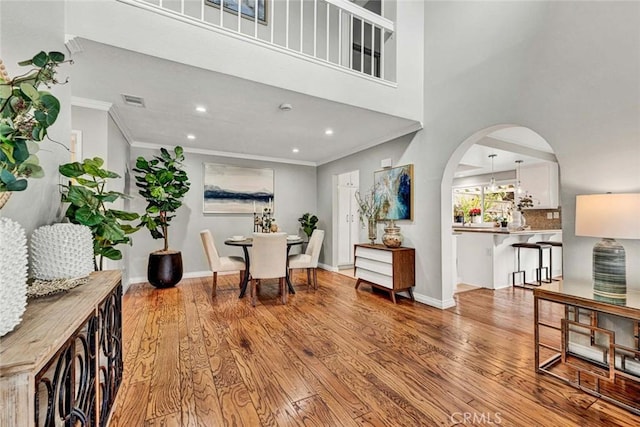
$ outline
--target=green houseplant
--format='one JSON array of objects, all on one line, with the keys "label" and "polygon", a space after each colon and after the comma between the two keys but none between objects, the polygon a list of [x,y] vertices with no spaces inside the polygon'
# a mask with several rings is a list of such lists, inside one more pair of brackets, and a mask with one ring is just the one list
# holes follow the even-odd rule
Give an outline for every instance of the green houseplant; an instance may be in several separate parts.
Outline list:
[{"label": "green houseplant", "polygon": [[47,52],[41,51],[31,59],[19,62],[19,65],[32,67],[25,73],[10,79],[4,71],[0,72],[0,199],[6,200],[11,191],[22,191],[27,189],[27,178],[39,178],[45,175],[37,158],[38,142],[43,140],[47,135],[47,129],[55,123],[60,110],[60,104],[57,98],[47,91],[39,89],[42,84],[48,88],[60,82],[56,79],[56,68],[65,62],[65,56],[59,52]]},{"label": "green houseplant", "polygon": [[306,213],[301,216],[298,220],[303,230],[309,239],[312,233],[317,227],[318,220],[317,216],[310,213]]},{"label": "green houseplant", "polygon": [[133,170],[137,173],[135,177],[139,193],[147,200],[147,205],[139,226],[145,226],[150,232],[153,239],[164,239],[164,248],[150,254],[148,268],[148,279],[151,284],[159,288],[170,287],[178,283],[182,277],[182,260],[180,251],[169,250],[168,228],[171,220],[176,216],[171,214],[175,212],[182,206],[182,199],[190,187],[187,174],[182,168],[182,162],[184,158],[182,147],[176,146],[173,155],[167,150],[161,147],[161,155],[148,160],[143,157],[137,157],[136,166]]},{"label": "green houseplant", "polygon": [[139,229],[126,223],[139,218],[139,214],[108,208],[107,204],[128,196],[122,193],[106,189],[107,180],[121,177],[116,173],[102,168],[104,161],[98,157],[91,159],[85,159],[82,163],[76,162],[60,165],[59,172],[64,176],[72,179],[68,185],[62,185],[62,201],[70,203],[64,215],[73,223],[85,225],[91,229],[94,242],[94,266],[96,270],[102,270],[104,258],[118,260],[122,259],[122,252],[115,247],[121,244],[131,244],[130,235]]}]

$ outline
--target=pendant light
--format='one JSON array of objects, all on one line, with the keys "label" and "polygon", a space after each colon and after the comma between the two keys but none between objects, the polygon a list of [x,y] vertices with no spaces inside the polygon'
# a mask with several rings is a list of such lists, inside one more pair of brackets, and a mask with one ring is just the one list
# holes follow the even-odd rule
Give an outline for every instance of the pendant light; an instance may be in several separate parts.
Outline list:
[{"label": "pendant light", "polygon": [[523,164],[523,160],[516,160],[517,167],[516,170],[516,186],[515,190],[516,194],[522,194],[523,192],[520,179],[520,166],[522,162]]},{"label": "pendant light", "polygon": [[487,157],[491,158],[491,178],[489,186],[489,190],[494,193],[497,189],[496,181],[494,175],[494,158],[498,155],[494,154],[492,154]]}]

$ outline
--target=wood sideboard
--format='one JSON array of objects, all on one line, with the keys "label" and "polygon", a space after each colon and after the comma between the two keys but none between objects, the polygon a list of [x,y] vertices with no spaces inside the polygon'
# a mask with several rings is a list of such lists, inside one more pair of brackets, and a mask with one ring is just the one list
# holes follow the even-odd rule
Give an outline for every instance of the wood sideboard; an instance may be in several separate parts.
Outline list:
[{"label": "wood sideboard", "polygon": [[355,244],[354,249],[354,275],[358,278],[355,286],[357,290],[363,280],[375,287],[388,291],[393,302],[396,303],[395,293],[401,291],[408,291],[410,298],[414,300],[412,289],[415,284],[415,249],[406,247],[390,248],[380,244]]},{"label": "wood sideboard", "polygon": [[0,339],[0,426],[106,426],[110,412],[122,379],[123,366],[122,355],[122,294],[121,275],[119,271],[92,272],[89,282],[63,293],[29,301],[21,322],[14,330]]}]

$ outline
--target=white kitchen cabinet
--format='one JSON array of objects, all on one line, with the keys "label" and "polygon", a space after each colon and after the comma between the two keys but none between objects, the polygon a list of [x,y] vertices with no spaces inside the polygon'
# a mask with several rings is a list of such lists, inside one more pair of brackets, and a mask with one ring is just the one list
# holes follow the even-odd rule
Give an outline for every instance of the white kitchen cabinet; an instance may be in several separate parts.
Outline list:
[{"label": "white kitchen cabinet", "polygon": [[523,190],[533,198],[534,206],[527,209],[557,209],[559,206],[559,182],[558,163],[544,163],[522,166],[520,172],[520,180]]},{"label": "white kitchen cabinet", "polygon": [[355,193],[359,188],[359,171],[354,171],[338,175],[338,212],[337,216],[338,244],[338,265],[351,265],[354,261],[353,249],[355,244],[359,242],[359,231],[360,225],[358,213],[358,206],[355,197]]}]

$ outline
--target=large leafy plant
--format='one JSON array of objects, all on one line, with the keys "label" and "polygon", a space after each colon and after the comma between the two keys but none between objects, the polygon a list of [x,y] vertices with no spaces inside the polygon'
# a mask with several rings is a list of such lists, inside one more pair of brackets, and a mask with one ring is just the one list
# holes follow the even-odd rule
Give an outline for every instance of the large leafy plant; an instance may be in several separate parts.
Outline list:
[{"label": "large leafy plant", "polygon": [[169,251],[168,231],[169,223],[176,215],[170,215],[182,205],[182,199],[189,189],[190,185],[187,174],[182,168],[182,162],[184,158],[182,147],[176,146],[173,155],[166,149],[161,148],[161,155],[148,160],[143,157],[137,157],[136,166],[133,170],[138,173],[135,177],[139,192],[148,202],[145,213],[141,218],[140,226],[146,226],[154,239],[164,239],[164,251]]},{"label": "large leafy plant", "polygon": [[317,216],[310,213],[304,213],[298,220],[303,230],[309,238],[313,232],[317,227],[318,220]]},{"label": "large leafy plant", "polygon": [[30,71],[11,79],[4,73],[0,73],[0,192],[21,191],[27,188],[27,178],[39,178],[45,175],[37,158],[38,142],[43,140],[47,135],[47,130],[57,119],[60,109],[60,104],[57,98],[47,91],[38,89],[42,85],[48,88],[60,82],[55,77],[57,67],[65,62],[63,53],[57,52],[46,53],[42,51],[30,59],[18,63],[22,66],[31,66]]},{"label": "large leafy plant", "polygon": [[98,157],[91,159],[85,159],[82,163],[76,162],[61,165],[58,170],[62,175],[74,179],[67,185],[62,185],[63,190],[62,201],[70,204],[64,215],[73,223],[85,225],[91,229],[94,241],[94,254],[99,260],[94,260],[95,270],[102,270],[104,258],[118,260],[122,259],[122,252],[115,247],[121,244],[132,244],[129,235],[140,229],[125,223],[140,218],[137,213],[108,208],[107,204],[113,203],[120,198],[129,198],[123,193],[106,190],[107,180],[121,177],[116,173],[102,168],[104,161]]}]

